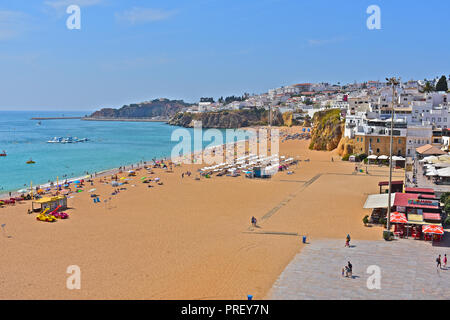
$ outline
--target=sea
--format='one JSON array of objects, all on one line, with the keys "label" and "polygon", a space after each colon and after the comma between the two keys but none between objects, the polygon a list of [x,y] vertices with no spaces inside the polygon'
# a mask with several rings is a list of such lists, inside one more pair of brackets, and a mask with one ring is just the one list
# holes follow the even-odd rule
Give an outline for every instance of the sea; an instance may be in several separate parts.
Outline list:
[{"label": "sea", "polygon": [[[34,117],[80,117],[85,116],[87,112],[71,111],[58,112],[52,111],[0,111],[0,154],[4,150],[8,156],[0,158],[0,194],[4,194],[29,187],[31,183],[35,186],[45,184],[51,181],[80,177],[84,175],[107,170],[154,159],[170,158],[173,147],[181,144],[179,139],[172,141],[172,133],[178,129],[183,129],[185,137],[188,131],[190,138],[190,150],[183,150],[183,153],[192,152],[210,146],[247,139],[249,134],[244,130],[237,130],[234,138],[227,137],[224,130],[220,130],[223,134],[223,140],[203,141],[202,134],[199,130],[194,135],[194,129],[187,129],[169,125],[163,122],[129,122],[107,121],[85,121],[77,119],[43,120],[30,120]],[[67,137],[88,138],[87,142],[61,144],[62,143],[46,143],[55,137]],[[31,159],[36,163],[32,164],[25,163]]]}]

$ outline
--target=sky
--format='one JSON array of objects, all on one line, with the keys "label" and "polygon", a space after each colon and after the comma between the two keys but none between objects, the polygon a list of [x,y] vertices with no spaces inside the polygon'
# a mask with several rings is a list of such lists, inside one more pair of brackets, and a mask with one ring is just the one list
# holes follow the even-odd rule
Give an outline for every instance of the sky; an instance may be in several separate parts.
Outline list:
[{"label": "sky", "polygon": [[[268,92],[270,88],[306,82],[348,83],[356,81],[383,80],[387,77],[400,76],[404,80],[432,78],[450,74],[450,48],[448,20],[450,1],[362,0],[169,0],[0,0],[0,110],[94,110],[104,107],[115,107],[162,97],[195,102],[201,97],[215,97]],[[69,5],[79,5],[81,12],[81,29],[67,29],[66,22],[71,15],[65,11]],[[366,9],[371,5],[379,6],[381,13],[381,29],[369,30],[366,23],[369,16]]]}]

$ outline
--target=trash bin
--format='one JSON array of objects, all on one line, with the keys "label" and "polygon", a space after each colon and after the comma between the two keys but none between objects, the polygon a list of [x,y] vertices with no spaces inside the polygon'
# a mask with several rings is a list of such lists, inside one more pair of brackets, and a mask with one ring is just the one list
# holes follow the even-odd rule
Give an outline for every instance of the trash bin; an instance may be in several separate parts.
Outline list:
[{"label": "trash bin", "polygon": [[251,295],[249,295],[247,296],[248,300],[252,300],[253,296]]},{"label": "trash bin", "polygon": [[303,236],[302,242],[305,244],[306,244],[306,236]]}]

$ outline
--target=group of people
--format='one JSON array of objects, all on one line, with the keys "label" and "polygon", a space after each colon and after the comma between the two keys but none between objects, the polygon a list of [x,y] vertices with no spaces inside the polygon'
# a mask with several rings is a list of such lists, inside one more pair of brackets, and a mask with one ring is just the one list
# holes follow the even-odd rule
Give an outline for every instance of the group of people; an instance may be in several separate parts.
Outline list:
[{"label": "group of people", "polygon": [[350,261],[348,261],[348,264],[343,268],[342,269],[342,276],[348,277],[352,278],[352,265]]},{"label": "group of people", "polygon": [[185,172],[184,171],[181,175],[181,178],[184,178],[185,175],[189,177],[190,177],[192,173],[189,171]]},{"label": "group of people", "polygon": [[448,267],[447,266],[447,256],[448,255],[444,254],[444,257],[441,261],[441,256],[440,254],[436,260],[437,264],[437,267],[441,268],[439,269],[442,269],[442,263],[444,264],[444,268]]}]

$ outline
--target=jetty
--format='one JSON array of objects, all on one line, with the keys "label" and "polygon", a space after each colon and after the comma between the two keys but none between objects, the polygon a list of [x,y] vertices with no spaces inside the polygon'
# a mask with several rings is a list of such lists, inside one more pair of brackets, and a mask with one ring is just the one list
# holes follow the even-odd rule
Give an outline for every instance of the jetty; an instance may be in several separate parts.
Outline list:
[{"label": "jetty", "polygon": [[33,120],[64,120],[77,119],[81,119],[84,117],[34,117],[30,119]]},{"label": "jetty", "polygon": [[108,118],[88,117],[84,117],[80,119],[86,121],[114,121],[133,122],[166,122],[170,120],[168,119],[154,118]]}]

